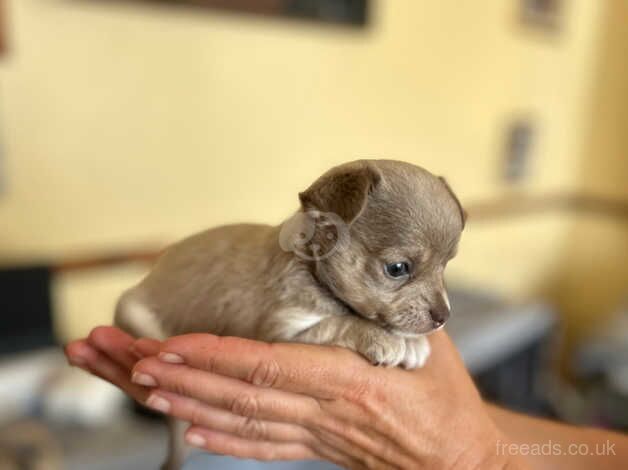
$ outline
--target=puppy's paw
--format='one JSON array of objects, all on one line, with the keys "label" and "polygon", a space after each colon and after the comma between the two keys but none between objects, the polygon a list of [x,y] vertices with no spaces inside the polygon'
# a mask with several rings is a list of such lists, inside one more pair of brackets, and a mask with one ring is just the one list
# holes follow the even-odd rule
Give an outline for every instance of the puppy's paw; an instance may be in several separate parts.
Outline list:
[{"label": "puppy's paw", "polygon": [[369,360],[372,364],[390,367],[399,365],[405,356],[406,348],[406,344],[405,339],[382,330],[377,329],[371,331],[363,338],[358,348],[359,352]]},{"label": "puppy's paw", "polygon": [[430,354],[431,350],[428,338],[424,336],[420,336],[415,338],[406,338],[405,341],[406,348],[404,357],[400,364],[404,369],[411,369],[420,368],[424,366]]}]

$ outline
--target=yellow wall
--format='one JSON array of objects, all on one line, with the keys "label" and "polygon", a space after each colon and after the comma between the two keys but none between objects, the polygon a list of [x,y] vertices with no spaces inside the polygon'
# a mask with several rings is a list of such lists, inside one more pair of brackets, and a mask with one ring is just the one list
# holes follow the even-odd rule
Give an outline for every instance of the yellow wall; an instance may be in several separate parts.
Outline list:
[{"label": "yellow wall", "polygon": [[626,306],[628,298],[628,223],[624,220],[615,220],[598,216],[580,216],[575,219],[564,242],[558,271],[553,283],[548,286],[548,293],[564,314],[566,323],[569,327],[567,339],[570,345],[606,326],[606,319],[617,310],[620,305]]},{"label": "yellow wall", "polygon": [[624,0],[605,0],[606,7],[603,16],[603,24],[595,66],[594,84],[591,109],[589,116],[590,126],[590,133],[585,149],[586,153],[580,176],[580,186],[591,192],[622,198],[628,197],[628,19],[628,3]]},{"label": "yellow wall", "polygon": [[[589,116],[590,128],[585,146],[578,186],[587,193],[605,196],[626,201],[628,196],[628,4],[625,0],[606,0],[595,68],[594,84]],[[605,318],[628,300],[628,221],[592,216],[582,216],[575,219],[571,225],[564,245],[560,263],[561,268],[552,296],[566,316],[571,328],[571,339],[576,341],[604,323]]]},{"label": "yellow wall", "polygon": [[[574,188],[579,184],[582,147],[586,131],[603,2],[580,0],[569,1],[562,34],[552,37],[525,29],[518,23],[515,0],[374,1],[373,27],[360,31],[185,9],[132,4],[60,0],[9,0],[12,54],[0,63],[0,122],[5,150],[6,189],[0,200],[0,260],[26,260],[38,255],[53,258],[87,250],[170,240],[211,225],[247,220],[277,223],[296,206],[296,193],[329,166],[358,157],[387,157],[412,161],[447,177],[464,202],[491,198],[513,191],[499,180],[502,131],[508,118],[521,114],[535,117],[540,133],[531,180],[517,190],[533,192]],[[572,223],[565,217],[548,215],[537,219],[519,219],[491,225],[469,224],[458,259],[451,266],[451,277],[521,298],[533,293],[560,267],[563,243]],[[139,274],[124,272],[60,279],[61,329],[65,337],[80,334],[96,322],[107,321],[115,293]]]}]

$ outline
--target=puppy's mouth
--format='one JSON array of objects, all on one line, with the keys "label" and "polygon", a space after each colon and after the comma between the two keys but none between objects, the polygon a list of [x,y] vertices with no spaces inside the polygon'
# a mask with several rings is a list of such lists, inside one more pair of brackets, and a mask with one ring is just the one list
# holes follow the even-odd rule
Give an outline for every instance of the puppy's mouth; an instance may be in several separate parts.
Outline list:
[{"label": "puppy's mouth", "polygon": [[422,321],[418,322],[420,326],[403,326],[391,324],[387,321],[385,316],[377,312],[369,312],[370,315],[361,312],[351,304],[345,300],[332,289],[330,289],[335,298],[344,305],[349,312],[351,314],[371,321],[392,334],[406,338],[415,338],[419,336],[429,335],[444,328],[447,321],[441,322],[437,322],[432,319],[429,314]]},{"label": "puppy's mouth", "polygon": [[447,322],[447,321],[439,323],[435,322],[434,321],[430,330],[423,334],[430,334],[439,331],[444,328]]}]

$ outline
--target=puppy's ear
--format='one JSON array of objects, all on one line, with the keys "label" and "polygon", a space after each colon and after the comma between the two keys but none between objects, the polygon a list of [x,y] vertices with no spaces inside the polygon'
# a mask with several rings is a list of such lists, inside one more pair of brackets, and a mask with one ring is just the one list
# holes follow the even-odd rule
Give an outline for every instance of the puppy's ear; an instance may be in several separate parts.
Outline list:
[{"label": "puppy's ear", "polygon": [[304,211],[315,210],[334,213],[340,217],[345,223],[350,224],[360,215],[366,206],[369,195],[382,178],[379,172],[370,162],[356,161],[330,170],[313,183],[308,189],[298,195]]},{"label": "puppy's ear", "polygon": [[467,217],[467,213],[462,206],[459,200],[453,191],[444,177],[440,176],[439,175],[439,179],[441,180],[445,187],[456,203],[459,209],[462,223],[462,226],[463,230],[466,224]]}]

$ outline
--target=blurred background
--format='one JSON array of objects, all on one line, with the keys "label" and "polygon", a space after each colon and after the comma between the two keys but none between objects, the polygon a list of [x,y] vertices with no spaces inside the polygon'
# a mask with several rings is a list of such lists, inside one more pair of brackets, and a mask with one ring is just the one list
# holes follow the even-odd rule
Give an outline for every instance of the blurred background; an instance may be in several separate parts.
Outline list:
[{"label": "blurred background", "polygon": [[628,429],[628,41],[628,3],[624,0],[253,0],[219,1],[0,0],[0,404],[0,468],[154,468],[163,453],[163,430],[156,419],[142,416],[114,389],[65,366],[57,345],[87,334],[93,326],[110,323],[117,295],[141,277],[163,245],[213,225],[245,221],[278,224],[297,207],[297,194],[329,167],[358,158],[392,158],[412,162],[446,177],[470,215],[457,256],[447,271],[454,309],[450,330],[485,397],[509,407],[577,423]]}]

